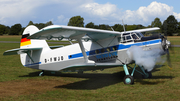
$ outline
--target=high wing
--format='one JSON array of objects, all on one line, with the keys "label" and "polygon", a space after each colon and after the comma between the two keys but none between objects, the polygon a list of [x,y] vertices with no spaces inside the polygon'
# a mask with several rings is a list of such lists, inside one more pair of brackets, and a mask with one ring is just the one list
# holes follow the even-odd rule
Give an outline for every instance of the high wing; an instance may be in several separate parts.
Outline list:
[{"label": "high wing", "polygon": [[[68,39],[79,39],[86,35],[92,40],[95,41],[108,38],[111,37],[112,37],[122,34],[123,32],[112,31],[102,30],[86,28],[79,27],[65,26],[56,25],[52,25],[47,27],[46,27],[40,30],[27,38],[30,39],[42,39],[49,40],[53,38],[57,38],[58,40],[62,40],[63,38]],[[142,32],[149,31],[157,30],[160,28],[156,27],[155,28],[151,28],[136,30],[130,31],[126,31],[126,33],[130,32],[134,32],[134,31],[138,32]]]},{"label": "high wing", "polygon": [[43,48],[18,48],[16,49],[8,50],[3,53],[3,55],[14,55],[27,53],[32,50],[39,50]]}]

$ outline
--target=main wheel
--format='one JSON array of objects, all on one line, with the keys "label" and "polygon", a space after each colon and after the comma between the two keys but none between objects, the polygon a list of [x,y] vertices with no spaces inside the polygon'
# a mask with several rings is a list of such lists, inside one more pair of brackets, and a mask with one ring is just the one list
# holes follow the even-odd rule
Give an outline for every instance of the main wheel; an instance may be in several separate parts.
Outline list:
[{"label": "main wheel", "polygon": [[132,76],[128,75],[127,74],[124,78],[124,84],[134,84],[134,78]]}]

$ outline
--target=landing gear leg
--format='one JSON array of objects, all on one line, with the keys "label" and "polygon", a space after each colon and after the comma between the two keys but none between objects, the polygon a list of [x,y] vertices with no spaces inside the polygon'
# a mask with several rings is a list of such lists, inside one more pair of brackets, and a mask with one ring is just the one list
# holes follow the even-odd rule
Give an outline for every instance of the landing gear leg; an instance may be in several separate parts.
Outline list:
[{"label": "landing gear leg", "polygon": [[152,78],[152,73],[145,70],[145,73],[147,74],[143,75],[142,76],[143,79]]},{"label": "landing gear leg", "polygon": [[44,70],[42,70],[39,74],[39,76],[44,76]]},{"label": "landing gear leg", "polygon": [[123,84],[134,84],[134,80],[133,75],[135,68],[134,69],[131,75],[129,75],[129,73],[128,69],[126,65],[123,65],[124,70],[126,75],[124,78],[123,82],[125,83]]},{"label": "landing gear leg", "polygon": [[142,74],[142,77],[143,79],[152,78],[152,73],[147,71],[148,70],[144,70],[144,68],[140,66],[140,67],[144,74]]}]

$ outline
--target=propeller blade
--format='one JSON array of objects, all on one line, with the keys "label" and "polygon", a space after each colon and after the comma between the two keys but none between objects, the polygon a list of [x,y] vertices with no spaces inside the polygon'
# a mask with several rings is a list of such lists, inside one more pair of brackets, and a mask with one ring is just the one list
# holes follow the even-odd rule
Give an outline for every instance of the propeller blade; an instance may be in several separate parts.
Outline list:
[{"label": "propeller blade", "polygon": [[172,68],[171,62],[170,58],[169,49],[167,49],[167,53],[166,57],[167,55],[167,60],[168,66],[171,70]]},{"label": "propeller blade", "polygon": [[174,46],[173,48],[174,44],[172,42],[169,47],[170,50],[173,55],[174,53]]}]

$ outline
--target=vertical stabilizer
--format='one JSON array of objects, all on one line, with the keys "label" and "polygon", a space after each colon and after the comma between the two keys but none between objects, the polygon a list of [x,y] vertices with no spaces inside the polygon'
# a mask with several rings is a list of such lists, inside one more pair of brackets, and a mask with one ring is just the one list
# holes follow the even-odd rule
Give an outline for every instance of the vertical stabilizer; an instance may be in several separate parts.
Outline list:
[{"label": "vertical stabilizer", "polygon": [[[39,63],[40,59],[42,53],[46,51],[49,51],[50,49],[46,41],[44,40],[28,39],[28,36],[30,36],[39,31],[39,30],[36,26],[32,25],[31,25],[27,27],[26,27],[22,35],[20,46],[20,49],[27,48],[25,49],[29,48],[29,51],[27,53],[23,54],[20,55],[20,57],[22,65],[27,66],[25,67],[33,66],[33,64],[35,64]],[[30,50],[34,48],[43,48],[39,50]]]}]

